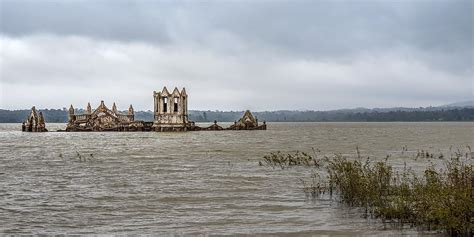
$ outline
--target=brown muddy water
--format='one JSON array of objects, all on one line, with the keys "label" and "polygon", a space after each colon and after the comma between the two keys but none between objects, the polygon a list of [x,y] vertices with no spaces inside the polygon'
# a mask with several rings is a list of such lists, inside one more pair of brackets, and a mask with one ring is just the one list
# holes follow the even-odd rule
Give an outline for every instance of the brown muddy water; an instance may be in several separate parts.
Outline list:
[{"label": "brown muddy water", "polygon": [[[363,156],[383,158],[391,153],[390,162],[400,167],[406,164],[415,169],[441,163],[439,159],[413,159],[417,151],[422,149],[435,153],[446,153],[458,148],[474,147],[474,123],[444,123],[269,123],[268,131],[210,131],[179,133],[62,133],[58,132],[40,133],[21,133],[19,124],[0,124],[0,233],[73,234],[215,234],[219,235],[234,234],[355,235],[412,235],[437,234],[432,232],[422,232],[408,227],[402,228],[386,225],[376,220],[363,218],[361,210],[345,207],[327,198],[312,200],[306,198],[299,179],[308,177],[308,169],[298,167],[281,170],[257,165],[258,161],[269,152],[300,150],[310,152],[312,147],[319,149],[325,154],[341,153],[347,156],[355,156],[357,145]],[[47,124],[50,130],[64,128],[65,124]],[[401,153],[405,145],[408,150]]]}]

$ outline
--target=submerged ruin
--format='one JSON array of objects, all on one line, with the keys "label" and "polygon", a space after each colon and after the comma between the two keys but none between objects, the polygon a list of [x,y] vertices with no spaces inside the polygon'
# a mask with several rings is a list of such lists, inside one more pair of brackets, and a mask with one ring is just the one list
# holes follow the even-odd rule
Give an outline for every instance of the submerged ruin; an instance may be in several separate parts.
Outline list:
[{"label": "submerged ruin", "polygon": [[154,121],[152,126],[154,131],[186,131],[191,130],[195,127],[194,122],[188,120],[187,97],[188,97],[185,88],[181,89],[181,93],[176,86],[172,93],[170,93],[165,86],[161,92],[153,91],[154,103]]},{"label": "submerged ruin", "polygon": [[30,113],[25,122],[22,123],[22,131],[25,132],[47,132],[48,130],[46,129],[45,122],[42,112],[37,113],[35,106],[33,106]]},{"label": "submerged ruin", "polygon": [[68,123],[65,131],[70,131],[74,132],[81,131],[143,131],[145,127],[144,121],[134,121],[134,110],[131,104],[127,113],[121,113],[118,111],[115,102],[110,110],[102,100],[99,105],[93,112],[89,102],[87,106],[86,112],[81,114],[76,114],[73,105],[70,106],[68,114]]},{"label": "submerged ruin", "polygon": [[[242,118],[229,127],[225,128],[217,124],[217,120],[210,127],[200,127],[188,119],[188,96],[184,87],[180,92],[177,87],[170,93],[165,86],[161,92],[153,91],[154,103],[154,108],[153,112],[154,118],[152,122],[136,120],[133,107],[131,104],[127,112],[118,112],[115,102],[112,106],[112,110],[108,108],[102,100],[98,106],[93,112],[90,103],[88,103],[85,113],[77,113],[72,104],[68,112],[68,123],[65,130],[59,130],[57,131],[74,132],[103,131],[155,131],[159,132],[178,131],[208,131],[231,130],[266,130],[266,123],[259,124],[257,118],[248,110],[244,113]],[[35,132],[42,132],[46,130],[43,116],[41,112],[37,115],[35,107],[33,107],[30,115],[22,126],[22,131]]]},{"label": "submerged ruin", "polygon": [[248,109],[244,114],[243,116],[237,123],[237,121],[228,129],[235,130],[253,130],[266,129],[266,123],[267,122],[263,121],[263,125],[259,125],[258,123],[258,119],[255,117],[253,115]]}]

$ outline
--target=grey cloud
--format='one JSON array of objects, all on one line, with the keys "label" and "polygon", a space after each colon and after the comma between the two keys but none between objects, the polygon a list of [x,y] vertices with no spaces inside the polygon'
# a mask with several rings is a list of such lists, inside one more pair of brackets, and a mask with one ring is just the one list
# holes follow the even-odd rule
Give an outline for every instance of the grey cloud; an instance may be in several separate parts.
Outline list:
[{"label": "grey cloud", "polygon": [[[451,67],[455,70],[465,70],[472,67],[473,22],[472,1],[422,1],[414,3],[393,1],[394,2],[343,2],[309,2],[301,4],[287,3],[281,3],[263,4],[258,7],[248,4],[239,5],[236,10],[223,11],[215,23],[217,28],[230,31],[249,42],[253,42],[257,47],[272,47],[286,54],[320,60],[349,60],[362,53],[376,53],[382,51],[401,48],[411,48],[415,51],[430,52],[429,56],[422,59],[432,63],[437,67]],[[408,57],[418,57],[419,55],[409,52],[405,52]],[[445,56],[450,60],[442,60]]]},{"label": "grey cloud", "polygon": [[45,35],[26,37],[1,37],[0,42],[3,48],[0,58],[2,92],[0,98],[0,108],[26,108],[35,103],[39,107],[63,107],[65,102],[81,105],[101,99],[123,105],[133,102],[137,109],[150,109],[152,90],[160,90],[162,85],[186,87],[190,95],[190,108],[201,109],[239,110],[248,108],[258,110],[273,109],[328,109],[346,107],[414,106],[443,104],[472,97],[472,73],[458,74],[435,70],[422,61],[406,59],[395,52],[376,56],[372,55],[361,55],[351,63],[324,62],[282,57],[277,61],[264,61],[249,63],[247,61],[198,48],[184,48],[180,46],[160,46],[144,43],[113,42],[81,37],[67,37]]},{"label": "grey cloud", "polygon": [[[473,1],[467,1],[247,1],[174,2],[162,1],[20,1],[0,0],[0,67],[1,107],[10,107],[14,105],[24,108],[36,102],[38,98],[21,99],[13,91],[39,81],[44,91],[62,91],[57,95],[61,102],[50,96],[39,98],[45,106],[59,107],[64,99],[81,98],[92,101],[102,88],[111,88],[103,93],[104,99],[112,100],[126,95],[128,101],[138,101],[137,109],[147,109],[149,104],[148,92],[162,85],[187,86],[193,93],[193,106],[197,109],[239,109],[243,107],[255,109],[322,109],[357,106],[416,106],[442,104],[473,97]],[[73,103],[84,104],[88,102],[77,99]],[[218,102],[212,99],[221,96]]]},{"label": "grey cloud", "polygon": [[216,44],[223,44],[222,48],[231,50],[234,45],[225,45],[227,42],[217,42],[211,37],[223,32],[243,40],[253,48],[268,48],[299,57],[326,59],[351,57],[361,52],[397,47],[401,45],[429,51],[439,51],[445,54],[459,54],[462,61],[470,61],[466,49],[472,48],[473,34],[473,1],[422,1],[414,2],[396,1],[390,2],[368,1],[290,1],[252,2],[248,1],[210,2],[120,1],[15,1],[5,0],[1,2],[2,10],[1,32],[5,34],[24,35],[35,33],[49,33],[78,35],[117,40],[139,40],[157,43],[184,42],[200,43],[212,48]]},{"label": "grey cloud", "polygon": [[172,4],[162,3],[123,1],[32,1],[22,0],[16,1],[4,0],[0,2],[1,10],[1,20],[0,24],[2,33],[7,34],[20,36],[38,33],[52,33],[62,35],[77,35],[125,41],[141,40],[161,42],[166,42],[169,40],[166,31],[164,23],[170,12]]}]

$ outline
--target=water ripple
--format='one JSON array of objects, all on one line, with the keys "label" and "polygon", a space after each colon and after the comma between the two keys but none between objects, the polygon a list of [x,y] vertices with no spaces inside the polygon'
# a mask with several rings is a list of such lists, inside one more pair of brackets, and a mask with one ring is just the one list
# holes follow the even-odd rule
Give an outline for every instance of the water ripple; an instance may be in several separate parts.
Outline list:
[{"label": "water ripple", "polygon": [[[22,234],[132,234],[155,233],[180,234],[277,234],[305,236],[310,235],[364,235],[419,234],[416,230],[388,228],[379,222],[361,218],[361,210],[343,207],[328,199],[312,201],[307,199],[301,189],[300,179],[308,176],[308,170],[298,168],[281,170],[257,166],[262,156],[276,150],[287,151],[303,150],[312,153],[312,147],[322,150],[324,154],[340,153],[353,156],[357,145],[364,155],[380,157],[400,151],[403,146],[408,146],[411,152],[421,149],[439,149],[444,152],[452,145],[474,145],[471,137],[474,131],[473,123],[278,123],[270,125],[267,131],[241,131],[161,133],[18,133],[19,124],[0,124],[0,232]],[[423,167],[427,162],[408,160],[406,156],[392,156],[392,162],[401,166],[408,161],[412,167]],[[61,124],[50,124],[50,129],[65,127]]]}]

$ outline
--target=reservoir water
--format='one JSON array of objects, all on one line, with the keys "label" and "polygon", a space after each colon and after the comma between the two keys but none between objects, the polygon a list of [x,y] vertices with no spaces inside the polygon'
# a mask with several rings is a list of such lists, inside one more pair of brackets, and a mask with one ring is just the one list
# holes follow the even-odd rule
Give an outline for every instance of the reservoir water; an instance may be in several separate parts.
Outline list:
[{"label": "reservoir water", "polygon": [[[213,131],[166,133],[145,132],[71,133],[58,132],[38,133],[21,133],[21,124],[0,124],[0,233],[73,234],[154,234],[158,233],[179,234],[245,234],[344,235],[437,234],[421,232],[412,228],[398,228],[385,225],[379,221],[362,217],[360,210],[344,206],[328,198],[309,200],[304,194],[300,180],[309,176],[307,168],[298,167],[281,170],[257,165],[264,155],[277,151],[290,152],[298,150],[311,153],[314,148],[329,156],[338,153],[348,156],[355,156],[357,146],[362,155],[382,159],[389,155],[389,162],[398,167],[406,165],[416,170],[431,164],[442,165],[442,159],[413,159],[419,149],[436,154],[448,154],[457,149],[464,150],[474,146],[474,123],[435,122],[431,123],[268,123],[267,131]],[[64,128],[65,124],[47,124],[49,131]]]}]

